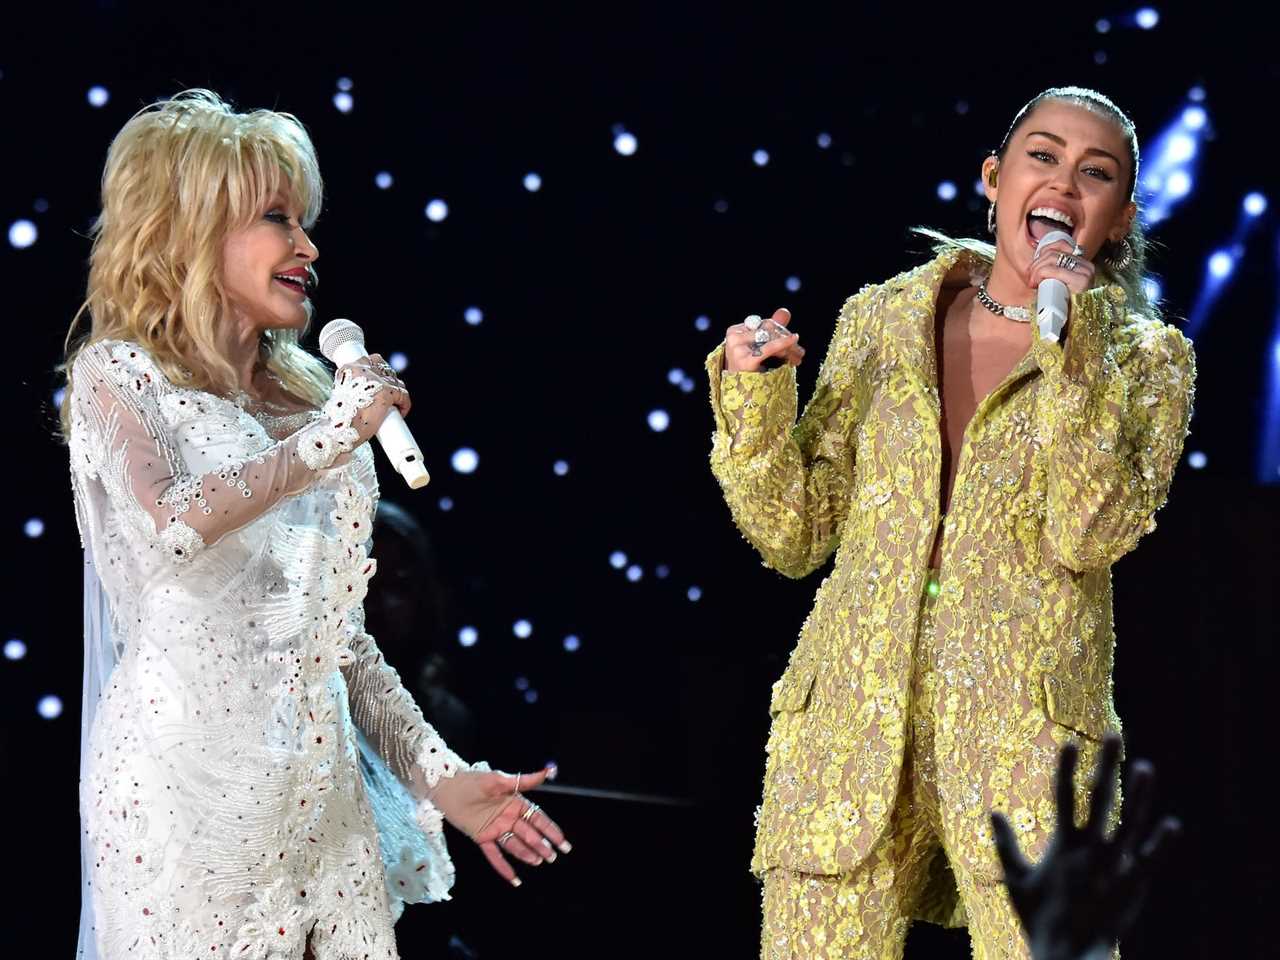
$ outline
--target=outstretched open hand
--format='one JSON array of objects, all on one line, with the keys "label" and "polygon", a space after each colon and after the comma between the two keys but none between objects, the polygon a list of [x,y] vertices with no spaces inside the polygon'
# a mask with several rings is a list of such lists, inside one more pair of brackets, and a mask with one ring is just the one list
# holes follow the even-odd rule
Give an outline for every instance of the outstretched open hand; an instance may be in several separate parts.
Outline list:
[{"label": "outstretched open hand", "polygon": [[440,782],[431,799],[449,822],[476,842],[495,871],[514,886],[520,886],[521,882],[504,853],[533,866],[557,860],[556,848],[566,854],[572,849],[560,827],[519,791],[525,789],[535,789],[549,778],[554,778],[555,767],[549,767],[535,773],[513,775],[495,771],[464,770]]},{"label": "outstretched open hand", "polygon": [[1090,812],[1083,828],[1076,827],[1072,783],[1079,751],[1070,743],[1061,752],[1056,788],[1057,827],[1042,858],[1034,867],[1022,856],[1008,821],[998,811],[991,814],[994,836],[1010,898],[1029,938],[1033,960],[1076,960],[1109,956],[1111,948],[1131,927],[1142,906],[1155,865],[1182,827],[1175,818],[1166,817],[1153,827],[1151,810],[1154,769],[1148,761],[1133,762],[1126,787],[1128,813],[1109,840],[1105,835],[1105,824],[1114,800],[1114,781],[1120,755],[1121,739],[1113,734],[1106,738],[1092,787]]}]

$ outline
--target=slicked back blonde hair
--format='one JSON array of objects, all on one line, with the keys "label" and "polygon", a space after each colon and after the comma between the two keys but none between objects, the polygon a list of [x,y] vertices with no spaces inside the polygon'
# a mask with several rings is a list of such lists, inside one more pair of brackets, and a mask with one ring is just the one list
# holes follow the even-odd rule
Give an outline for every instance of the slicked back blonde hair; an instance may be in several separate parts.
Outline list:
[{"label": "slicked back blonde hair", "polygon": [[[991,153],[1003,161],[1013,137],[1037,107],[1047,101],[1064,103],[1085,108],[1114,122],[1123,132],[1131,163],[1127,184],[1129,199],[1136,200],[1136,186],[1140,161],[1138,141],[1134,124],[1118,106],[1098,91],[1078,86],[1049,88],[1037,95],[1019,111],[999,147]],[[1129,310],[1156,319],[1161,318],[1158,306],[1148,295],[1146,286],[1148,253],[1151,243],[1146,236],[1139,216],[1135,215],[1127,236],[1131,258],[1123,270],[1116,270],[1109,261],[1121,254],[1121,244],[1103,243],[1097,264],[1097,282],[1115,283],[1124,289]],[[995,244],[976,238],[954,238],[930,228],[918,227],[913,231],[934,241],[935,253],[960,249],[966,250],[990,264],[995,261]]]},{"label": "slicked back blonde hair", "polygon": [[[223,244],[227,234],[255,223],[277,193],[298,203],[304,229],[313,227],[322,206],[323,189],[315,148],[301,122],[291,114],[262,109],[240,114],[211,90],[191,89],[142,109],[127,122],[110,145],[102,180],[101,212],[91,227],[92,245],[86,298],[74,317],[64,343],[65,359],[55,368],[64,376],[84,346],[103,339],[132,340],[145,348],[171,381],[183,387],[232,397],[239,389],[238,374],[221,347],[226,335],[220,326],[230,314],[222,276]],[[260,358],[292,394],[320,406],[331,391],[332,377],[323,362],[298,344],[310,323],[312,306],[307,300],[308,321],[303,330],[265,330],[260,341]],[[63,443],[69,435],[70,383],[60,410]],[[75,339],[84,314],[91,318],[91,330]]]}]

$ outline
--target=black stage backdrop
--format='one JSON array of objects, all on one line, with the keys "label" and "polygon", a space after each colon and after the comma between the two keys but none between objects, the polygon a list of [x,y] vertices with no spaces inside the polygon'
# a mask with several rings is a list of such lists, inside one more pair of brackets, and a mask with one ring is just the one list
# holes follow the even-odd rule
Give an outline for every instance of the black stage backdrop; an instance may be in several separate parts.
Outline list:
[{"label": "black stage backdrop", "polygon": [[[71,953],[78,909],[77,755],[80,669],[80,558],[63,449],[51,442],[53,366],[85,285],[89,227],[108,141],[138,107],[189,86],[209,86],[245,109],[264,105],[297,113],[314,135],[326,182],[316,323],[347,315],[366,327],[370,349],[405,353],[415,427],[435,480],[412,493],[380,462],[384,496],[409,508],[432,538],[445,598],[441,627],[421,641],[451,663],[453,690],[478,716],[476,755],[508,770],[559,761],[563,784],[682,800],[686,805],[546,795],[577,848],[508,890],[460,835],[450,834],[460,873],[451,903],[410,909],[397,928],[405,957],[753,956],[760,894],[747,869],[763,759],[767,700],[822,575],[795,583],[766,570],[734,529],[706,464],[712,425],[701,362],[731,322],[787,304],[811,354],[800,375],[806,396],[844,298],[925,258],[911,224],[977,234],[986,208],[972,187],[984,152],[997,144],[1017,108],[1045,85],[1074,82],[1103,89],[1133,116],[1146,147],[1193,102],[1206,110],[1192,190],[1154,233],[1167,311],[1185,318],[1204,292],[1207,257],[1234,237],[1249,190],[1275,198],[1274,97],[1280,77],[1263,14],[1221,4],[1161,6],[1150,30],[1137,25],[1134,7],[1097,4],[900,6],[830,15],[707,7],[429,8],[418,14],[381,6],[145,5],[105,2],[12,13],[0,34],[1,221],[35,226],[34,245],[0,244],[3,323],[11,342],[3,405],[9,415],[3,640],[20,640],[26,655],[0,664],[0,743],[10,835],[6,890],[13,936],[39,936],[41,956]],[[1188,452],[1157,531],[1116,568],[1117,697],[1131,754],[1156,762],[1160,805],[1184,817],[1186,834],[1125,951],[1127,958],[1264,956],[1271,919],[1261,914],[1274,860],[1269,702],[1275,668],[1277,489],[1257,481],[1277,314],[1276,219],[1272,209],[1251,222],[1229,279],[1196,337],[1201,377]],[[963,935],[917,928],[908,957],[967,957]],[[474,473],[450,467],[460,447],[479,454]],[[50,694],[65,708],[50,720],[36,706]],[[442,222],[423,215],[437,197],[449,205]],[[621,132],[636,138],[632,155],[614,149]],[[98,108],[87,97],[96,84],[109,96]]]}]

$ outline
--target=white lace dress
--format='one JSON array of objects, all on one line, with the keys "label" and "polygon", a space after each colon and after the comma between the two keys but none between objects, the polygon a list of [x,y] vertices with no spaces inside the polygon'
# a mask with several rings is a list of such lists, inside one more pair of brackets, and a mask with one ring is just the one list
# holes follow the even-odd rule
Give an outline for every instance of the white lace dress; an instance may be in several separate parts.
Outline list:
[{"label": "white lace dress", "polygon": [[362,600],[377,564],[365,551],[378,490],[369,445],[357,446],[350,416],[367,403],[372,384],[359,378],[337,386],[324,409],[289,436],[277,437],[238,404],[171,384],[141,346],[108,339],[84,349],[71,371],[71,477],[86,569],[86,693],[80,791],[85,886],[79,955],[100,960],[300,960],[309,931],[316,960],[396,959],[393,925],[405,903],[446,899],[453,877],[439,813],[425,796],[440,778],[466,768],[429,725],[364,628]]}]

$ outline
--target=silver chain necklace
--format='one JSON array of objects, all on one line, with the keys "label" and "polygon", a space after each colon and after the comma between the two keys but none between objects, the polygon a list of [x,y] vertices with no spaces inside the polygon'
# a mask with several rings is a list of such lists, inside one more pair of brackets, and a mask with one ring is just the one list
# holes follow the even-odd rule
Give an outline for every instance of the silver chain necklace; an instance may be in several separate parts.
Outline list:
[{"label": "silver chain necklace", "polygon": [[1028,308],[1003,305],[990,296],[987,290],[988,278],[983,278],[977,292],[977,299],[987,310],[993,313],[1021,323],[1029,323],[1032,316],[1031,312]]}]

